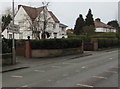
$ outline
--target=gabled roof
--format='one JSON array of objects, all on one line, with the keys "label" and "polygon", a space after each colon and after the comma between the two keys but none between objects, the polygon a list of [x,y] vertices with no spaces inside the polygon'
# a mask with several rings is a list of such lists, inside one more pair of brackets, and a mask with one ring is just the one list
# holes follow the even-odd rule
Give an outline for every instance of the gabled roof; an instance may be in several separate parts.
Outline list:
[{"label": "gabled roof", "polygon": [[99,20],[101,19],[97,19],[93,22],[95,23],[95,27],[98,28],[106,28],[113,29],[115,28],[111,26],[104,23]]},{"label": "gabled roof", "polygon": [[[22,5],[18,5],[18,9],[22,6],[31,19],[34,20],[39,14],[43,9],[45,7],[42,7],[36,8]],[[50,11],[48,11],[53,19],[56,23],[59,23],[59,21],[55,15]]]},{"label": "gabled roof", "polygon": [[65,28],[69,26],[66,25],[61,23],[60,24],[61,27],[65,27]]},{"label": "gabled roof", "polygon": [[59,21],[55,15],[50,11],[48,11],[53,19],[56,23],[59,23]]}]

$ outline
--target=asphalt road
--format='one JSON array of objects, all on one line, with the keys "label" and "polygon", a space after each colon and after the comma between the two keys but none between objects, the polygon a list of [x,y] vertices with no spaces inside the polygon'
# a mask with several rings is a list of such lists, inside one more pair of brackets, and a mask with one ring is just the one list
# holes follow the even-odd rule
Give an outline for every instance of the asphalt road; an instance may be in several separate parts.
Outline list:
[{"label": "asphalt road", "polygon": [[[96,52],[92,53],[93,55],[83,57],[68,59],[66,57],[66,60],[58,62],[45,65],[41,65],[25,69],[14,71],[3,73],[2,77],[3,79],[2,83],[3,87],[118,87],[118,50],[116,49],[114,50],[108,51],[104,51]],[[46,60],[49,61],[51,60]]]}]

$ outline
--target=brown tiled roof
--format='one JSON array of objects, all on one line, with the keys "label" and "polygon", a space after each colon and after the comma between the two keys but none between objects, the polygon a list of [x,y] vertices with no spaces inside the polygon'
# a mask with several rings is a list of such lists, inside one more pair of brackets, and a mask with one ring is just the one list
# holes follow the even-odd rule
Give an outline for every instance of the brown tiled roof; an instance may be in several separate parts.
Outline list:
[{"label": "brown tiled roof", "polygon": [[[32,20],[34,20],[43,9],[43,7],[35,8],[27,6],[22,5],[19,5],[18,8],[20,8],[20,6],[22,6],[25,10]],[[55,15],[50,11],[48,11],[53,19],[56,23],[59,23],[59,21]]]},{"label": "brown tiled roof", "polygon": [[48,11],[55,22],[58,23],[60,22],[54,14],[50,11]]},{"label": "brown tiled roof", "polygon": [[67,25],[60,23],[60,26],[63,27],[69,27]]},{"label": "brown tiled roof", "polygon": [[43,9],[43,7],[37,8],[35,8],[27,6],[21,5],[25,10],[32,20],[34,20]]},{"label": "brown tiled roof", "polygon": [[95,23],[95,27],[98,28],[106,28],[113,29],[115,28],[111,26],[104,23],[99,20],[96,19],[94,22]]}]

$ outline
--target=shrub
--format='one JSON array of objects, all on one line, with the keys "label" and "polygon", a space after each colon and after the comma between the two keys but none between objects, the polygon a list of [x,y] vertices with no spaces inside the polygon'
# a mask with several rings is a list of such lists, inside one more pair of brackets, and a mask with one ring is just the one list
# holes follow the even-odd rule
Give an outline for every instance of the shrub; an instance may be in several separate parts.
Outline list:
[{"label": "shrub", "polygon": [[117,38],[115,39],[102,38],[98,39],[98,48],[102,48],[111,47],[118,46],[118,39]]},{"label": "shrub", "polygon": [[82,43],[82,40],[76,38],[70,39],[71,38],[67,39],[46,39],[36,40],[32,40],[30,41],[31,45],[31,48],[34,49],[61,49],[72,48],[76,48],[81,47]]},{"label": "shrub", "polygon": [[2,41],[2,53],[11,53],[12,51],[12,40],[3,38]]}]

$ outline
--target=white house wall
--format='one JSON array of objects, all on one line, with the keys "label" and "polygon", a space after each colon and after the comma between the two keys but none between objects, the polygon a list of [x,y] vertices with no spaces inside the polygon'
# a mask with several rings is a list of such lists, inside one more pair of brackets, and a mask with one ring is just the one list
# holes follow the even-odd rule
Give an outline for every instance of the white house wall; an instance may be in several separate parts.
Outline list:
[{"label": "white house wall", "polygon": [[[22,6],[21,6],[15,16],[14,20],[15,24],[19,25],[20,26],[20,30],[18,31],[21,33],[17,34],[15,33],[14,37],[16,38],[14,39],[27,39],[27,38],[29,35],[31,39],[34,39],[34,37],[32,37],[32,32],[29,27],[32,25],[29,23],[32,23],[31,19],[26,12]],[[63,35],[60,35],[65,32],[67,31],[62,32],[61,28],[62,29],[60,26],[60,23],[56,23],[53,19],[48,11],[47,12],[47,20],[49,17],[48,24],[46,30],[48,32],[51,34],[50,38],[54,38],[55,37],[54,33],[57,33],[57,38],[62,38],[63,36]],[[43,18],[40,18],[41,21],[39,25],[40,27],[38,29],[41,31],[42,28],[41,27],[43,27],[43,23],[44,19],[43,16],[44,18],[43,14],[43,10],[40,15],[40,17],[41,17]],[[9,39],[9,34],[13,34],[9,32],[7,32],[7,29],[6,29],[2,32],[2,36],[3,34],[5,38]],[[37,20],[39,17],[39,16],[36,18]],[[64,36],[66,38],[68,36]],[[41,34],[40,35],[41,37]]]},{"label": "white house wall", "polygon": [[[20,26],[20,30],[19,39],[27,39],[27,38],[29,35],[31,39],[32,38],[32,34],[31,36],[32,32],[33,31],[29,31],[30,29],[29,28],[31,23],[32,23],[30,18],[22,6],[21,8],[20,6],[19,10],[16,15],[14,21],[15,19],[15,24],[19,25]],[[17,38],[16,37],[16,39],[17,39]]]},{"label": "white house wall", "polygon": [[103,28],[96,28],[95,32],[116,32],[116,29]]}]

